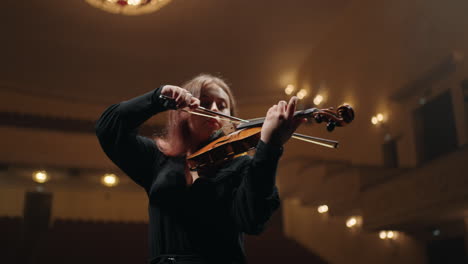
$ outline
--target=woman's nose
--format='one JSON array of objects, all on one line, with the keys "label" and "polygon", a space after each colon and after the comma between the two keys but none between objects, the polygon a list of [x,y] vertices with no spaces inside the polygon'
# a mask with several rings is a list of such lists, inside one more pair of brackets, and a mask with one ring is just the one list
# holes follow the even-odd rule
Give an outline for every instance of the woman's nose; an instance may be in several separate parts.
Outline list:
[{"label": "woman's nose", "polygon": [[218,109],[216,102],[213,102],[211,105],[210,111],[211,110],[212,111],[219,111],[219,107]]}]

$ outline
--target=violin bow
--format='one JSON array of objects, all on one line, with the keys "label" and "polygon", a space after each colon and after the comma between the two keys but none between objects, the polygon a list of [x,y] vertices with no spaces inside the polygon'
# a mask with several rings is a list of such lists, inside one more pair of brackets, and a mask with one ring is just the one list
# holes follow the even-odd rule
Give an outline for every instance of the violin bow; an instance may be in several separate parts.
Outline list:
[{"label": "violin bow", "polygon": [[[173,98],[163,95],[158,96],[163,100],[163,104],[166,108],[174,110],[180,110],[189,113],[209,118],[213,118],[222,120],[227,121],[238,124],[248,123],[251,121],[213,111],[199,105],[195,110],[179,109],[176,106],[175,100]],[[330,148],[338,148],[339,141],[337,141],[315,137],[310,136],[298,133],[293,133],[292,138]]]}]

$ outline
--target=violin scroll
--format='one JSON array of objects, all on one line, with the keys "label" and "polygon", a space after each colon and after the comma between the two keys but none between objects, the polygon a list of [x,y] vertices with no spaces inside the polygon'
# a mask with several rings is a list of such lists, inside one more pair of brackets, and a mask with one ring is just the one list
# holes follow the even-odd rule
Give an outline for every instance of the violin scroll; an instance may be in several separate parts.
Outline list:
[{"label": "violin scroll", "polygon": [[343,105],[339,107],[337,111],[338,115],[338,116],[342,117],[345,123],[351,123],[354,119],[354,111],[350,105]]},{"label": "violin scroll", "polygon": [[326,122],[327,124],[326,126],[328,131],[332,132],[336,126],[340,127],[344,126],[349,123],[351,123],[354,119],[354,112],[351,106],[347,105],[340,106],[335,112],[333,107],[322,109],[313,108],[300,111],[297,111],[295,114],[296,117],[313,117],[316,123]]}]

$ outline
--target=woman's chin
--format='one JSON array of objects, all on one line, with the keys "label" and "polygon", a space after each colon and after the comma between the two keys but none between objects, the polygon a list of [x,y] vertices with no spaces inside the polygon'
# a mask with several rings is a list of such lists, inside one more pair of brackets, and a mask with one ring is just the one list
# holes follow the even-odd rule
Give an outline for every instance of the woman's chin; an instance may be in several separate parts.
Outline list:
[{"label": "woman's chin", "polygon": [[206,125],[208,129],[215,131],[220,129],[221,127],[221,126],[218,122],[208,121],[210,122],[206,122]]}]

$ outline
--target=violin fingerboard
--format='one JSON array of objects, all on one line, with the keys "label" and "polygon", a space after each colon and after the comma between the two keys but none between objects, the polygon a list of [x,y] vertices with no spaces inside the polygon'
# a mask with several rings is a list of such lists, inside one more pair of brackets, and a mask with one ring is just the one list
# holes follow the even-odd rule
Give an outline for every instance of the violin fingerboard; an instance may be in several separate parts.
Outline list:
[{"label": "violin fingerboard", "polygon": [[239,124],[236,128],[236,130],[247,128],[257,127],[261,127],[263,125],[265,118],[262,117],[262,118],[249,119],[248,121],[250,122],[246,123],[243,123]]},{"label": "violin fingerboard", "polygon": [[294,114],[294,117],[299,118],[307,118],[311,117],[312,114],[316,112],[319,112],[320,110],[316,108],[310,108],[308,109],[296,111]]}]

